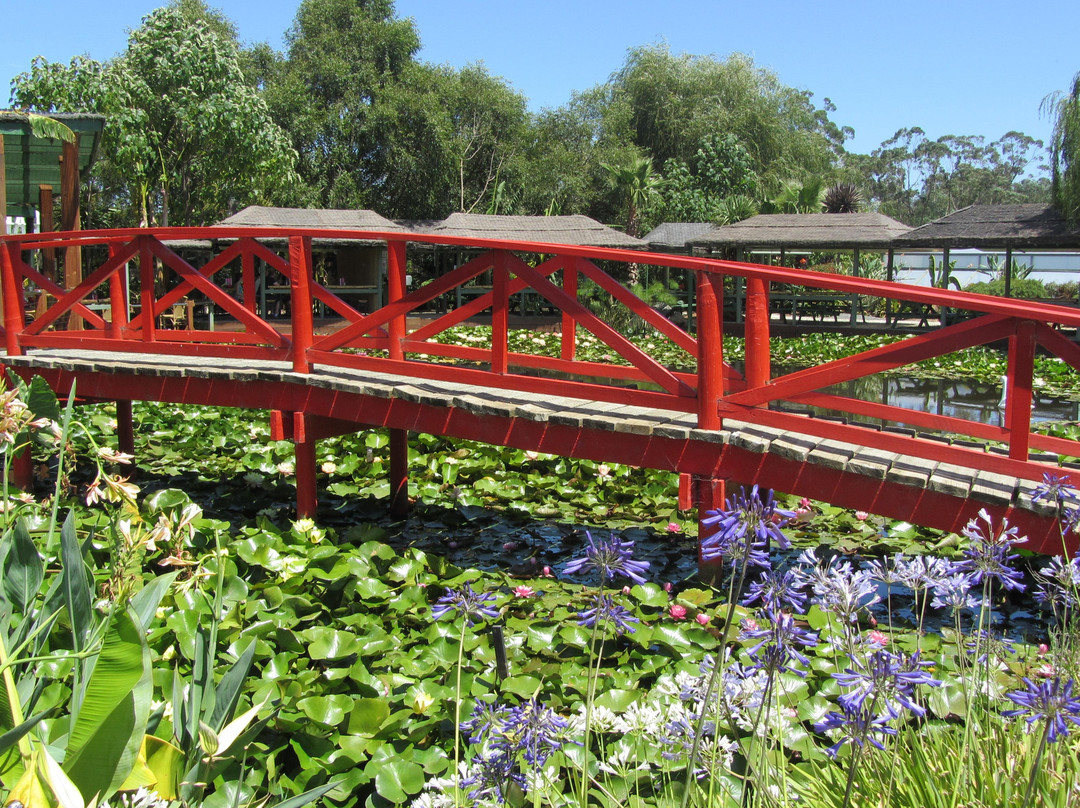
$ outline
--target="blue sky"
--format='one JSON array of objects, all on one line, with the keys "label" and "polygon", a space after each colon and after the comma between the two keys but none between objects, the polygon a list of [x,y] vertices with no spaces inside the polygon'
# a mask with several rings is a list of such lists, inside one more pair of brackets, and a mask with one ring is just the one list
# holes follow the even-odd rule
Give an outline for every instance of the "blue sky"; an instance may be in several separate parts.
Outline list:
[{"label": "blue sky", "polygon": [[[857,130],[849,150],[869,152],[901,127],[920,125],[932,139],[945,134],[984,135],[991,141],[1014,129],[1046,141],[1052,122],[1038,111],[1048,93],[1065,89],[1080,67],[1080,3],[1073,0],[1014,2],[951,0],[909,0],[905,3],[694,0],[618,0],[397,0],[398,16],[414,18],[422,41],[421,60],[458,67],[480,61],[529,99],[531,108],[558,107],[573,94],[602,82],[624,63],[628,48],[664,42],[676,53],[727,55],[735,51],[750,54],[758,65],[772,69],[785,84],[811,91],[819,104],[827,96],[837,107],[832,120]],[[1,104],[6,105],[10,78],[28,68],[33,55],[65,62],[78,53],[105,61],[124,49],[128,31],[161,2],[150,0],[110,0],[106,7],[91,0],[3,0],[4,47],[0,53]],[[300,0],[210,0],[237,25],[241,39],[281,47]]]}]

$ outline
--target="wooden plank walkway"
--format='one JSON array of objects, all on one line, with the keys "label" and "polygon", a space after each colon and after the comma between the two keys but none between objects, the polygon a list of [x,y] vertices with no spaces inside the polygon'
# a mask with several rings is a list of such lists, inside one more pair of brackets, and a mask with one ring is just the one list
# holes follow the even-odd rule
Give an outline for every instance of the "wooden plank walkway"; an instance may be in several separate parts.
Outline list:
[{"label": "wooden plank walkway", "polygon": [[722,430],[698,430],[694,414],[466,385],[375,372],[316,366],[310,374],[295,373],[289,362],[74,350],[42,349],[20,356],[0,356],[0,362],[23,375],[42,374],[59,393],[67,393],[73,381],[80,395],[103,399],[165,401],[299,412],[355,424],[357,429],[383,427],[424,431],[556,454],[663,469],[705,477],[750,483],[947,530],[959,530],[982,508],[1009,519],[1031,537],[1031,548],[1060,553],[1062,543],[1054,528],[1054,510],[1031,499],[1036,483],[976,469],[930,462],[868,447],[727,419]]}]

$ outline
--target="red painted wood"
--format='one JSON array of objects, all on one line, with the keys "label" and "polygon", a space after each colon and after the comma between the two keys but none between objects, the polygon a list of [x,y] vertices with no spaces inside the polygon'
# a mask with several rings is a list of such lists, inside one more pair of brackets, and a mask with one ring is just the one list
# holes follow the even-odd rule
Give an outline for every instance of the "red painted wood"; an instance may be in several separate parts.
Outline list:
[{"label": "red painted wood", "polygon": [[510,266],[512,265],[511,257],[503,251],[497,251],[493,257],[492,326],[492,340],[490,365],[492,372],[502,375],[508,373],[508,363],[509,297],[508,290]]},{"label": "red painted wood", "polygon": [[307,353],[312,346],[314,337],[313,316],[311,305],[311,286],[313,271],[311,245],[311,238],[294,236],[289,241],[290,271],[290,289],[291,293],[290,312],[292,324],[293,371],[299,373],[306,373],[311,371],[311,361]]},{"label": "red painted wood", "polygon": [[[576,358],[576,339],[577,325],[572,313],[560,309],[562,315],[560,346],[560,356],[563,360],[570,361]],[[563,289],[568,298],[578,300],[579,263],[581,259],[571,259],[565,262],[563,270]]]},{"label": "red painted wood", "polygon": [[[390,302],[397,302],[404,298],[407,293],[406,284],[407,261],[404,241],[388,245],[388,298]],[[391,359],[400,360],[404,358],[404,353],[402,345],[407,329],[406,317],[402,315],[388,322],[388,352]]]},{"label": "red painted wood", "polygon": [[133,401],[126,399],[119,399],[115,403],[117,418],[117,438],[119,451],[131,455],[135,454],[134,426],[133,415]]},{"label": "red painted wood", "polygon": [[1017,322],[1016,333],[1009,338],[1009,356],[1006,386],[1006,408],[1005,419],[1009,434],[1010,457],[1019,460],[1028,460],[1031,419],[1033,371],[1035,342],[1035,322],[1028,320]]},{"label": "red painted wood", "polygon": [[389,465],[390,483],[390,511],[392,515],[402,518],[408,515],[410,508],[408,493],[408,432],[403,429],[389,429],[389,445],[390,461]]},{"label": "red painted wood", "polygon": [[316,475],[316,442],[314,438],[306,435],[305,422],[307,415],[302,412],[293,412],[294,448],[296,485],[297,491],[297,514],[299,518],[315,518],[318,506]]},{"label": "red painted wood", "polygon": [[700,273],[697,279],[697,316],[700,359],[698,363],[698,426],[702,429],[718,429],[722,426],[717,404],[724,395],[723,380],[723,350],[721,321],[723,286],[711,275]]},{"label": "red painted wood", "polygon": [[771,376],[768,282],[759,278],[749,278],[747,282],[747,290],[745,316],[746,330],[745,343],[746,369],[745,373],[748,389],[759,388],[767,384]]},{"label": "red painted wood", "polygon": [[12,356],[21,355],[22,351],[19,341],[19,336],[24,327],[24,308],[21,278],[16,274],[15,266],[18,259],[18,244],[13,243],[5,244],[0,243],[0,270],[2,277],[3,310],[5,333],[5,345],[7,354]]},{"label": "red painted wood", "polygon": [[148,343],[153,343],[156,339],[157,324],[154,314],[155,284],[156,280],[153,253],[151,247],[152,238],[148,236],[141,236],[135,241],[138,252],[138,267],[140,282],[140,315],[143,340]]}]

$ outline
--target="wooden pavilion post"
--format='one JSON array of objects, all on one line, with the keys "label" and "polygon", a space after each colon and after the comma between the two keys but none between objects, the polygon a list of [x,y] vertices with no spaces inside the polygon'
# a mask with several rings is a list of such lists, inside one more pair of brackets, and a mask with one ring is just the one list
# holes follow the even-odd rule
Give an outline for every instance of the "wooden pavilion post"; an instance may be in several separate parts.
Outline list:
[{"label": "wooden pavilion post", "polygon": [[[79,137],[76,133],[73,142],[62,142],[61,165],[61,229],[65,231],[81,231],[81,202],[78,159],[79,149]],[[82,282],[82,257],[81,246],[76,244],[65,248],[64,269],[64,287],[70,291]],[[82,317],[73,311],[68,315],[67,330],[82,330],[83,324]]]},{"label": "wooden pavilion post", "polygon": [[1012,246],[1006,246],[1005,255],[1004,295],[1007,299],[1011,297],[1011,292],[1012,272],[1011,268],[1012,262]]},{"label": "wooden pavilion post", "polygon": [[[390,512],[394,517],[405,518],[410,510],[408,491],[408,431],[391,427],[389,431],[390,473]],[[406,295],[406,282],[407,266],[406,243],[402,241],[392,241],[387,244],[388,304],[394,304]],[[388,355],[391,360],[404,360],[403,342],[407,329],[406,316],[402,315],[392,319],[387,325],[389,336]]]}]

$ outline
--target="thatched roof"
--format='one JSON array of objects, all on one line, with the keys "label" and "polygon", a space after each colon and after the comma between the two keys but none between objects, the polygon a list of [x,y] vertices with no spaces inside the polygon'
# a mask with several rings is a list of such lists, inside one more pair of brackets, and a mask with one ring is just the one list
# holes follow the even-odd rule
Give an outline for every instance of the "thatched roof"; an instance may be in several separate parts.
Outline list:
[{"label": "thatched roof", "polygon": [[1080,249],[1080,228],[1070,227],[1062,215],[1050,206],[1034,204],[1011,205],[973,205],[914,229],[896,240],[896,247],[925,248],[979,248]]},{"label": "thatched roof", "polygon": [[521,216],[454,213],[426,231],[432,235],[443,235],[467,238],[505,239],[565,245],[635,249],[646,249],[646,241],[631,237],[582,215],[550,216]]},{"label": "thatched roof", "polygon": [[689,253],[691,248],[688,242],[712,231],[716,225],[712,223],[668,223],[660,224],[643,237],[651,250],[669,252]]},{"label": "thatched roof", "polygon": [[757,248],[811,248],[834,249],[868,248],[886,249],[892,246],[894,239],[911,229],[904,224],[878,213],[827,214],[823,213],[806,214],[761,214],[733,224],[715,228],[710,232],[691,241],[692,246],[713,249],[728,247]]},{"label": "thatched roof", "polygon": [[340,229],[400,232],[404,230],[400,225],[369,210],[308,209],[250,206],[219,222],[223,226],[335,229]]}]

